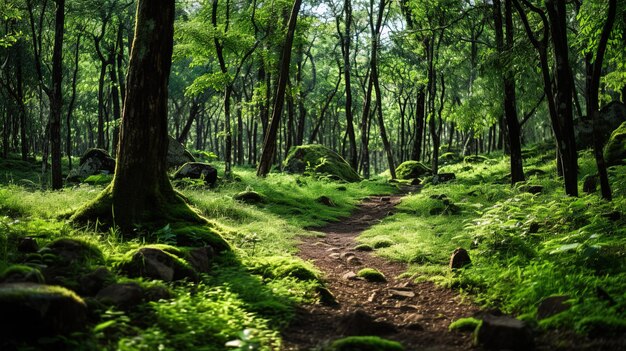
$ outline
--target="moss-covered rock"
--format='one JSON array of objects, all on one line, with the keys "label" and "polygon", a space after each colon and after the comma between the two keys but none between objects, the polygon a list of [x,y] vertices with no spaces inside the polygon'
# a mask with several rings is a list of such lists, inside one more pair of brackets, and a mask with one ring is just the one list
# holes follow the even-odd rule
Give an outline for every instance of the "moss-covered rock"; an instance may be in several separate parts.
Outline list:
[{"label": "moss-covered rock", "polygon": [[127,253],[124,260],[119,265],[120,271],[126,274],[130,277],[141,277],[166,281],[173,281],[187,279],[194,281],[198,280],[197,274],[188,262],[181,258],[156,246],[145,246]]},{"label": "moss-covered rock", "polygon": [[360,176],[356,172],[341,156],[334,151],[324,146],[316,144],[298,146],[292,149],[286,158],[283,164],[283,171],[290,173],[296,173],[300,174],[308,172],[330,176],[331,180],[334,178],[348,182],[357,182],[361,180]]},{"label": "moss-covered rock", "polygon": [[382,273],[377,270],[373,268],[364,268],[357,272],[357,276],[366,280],[366,281],[373,282],[385,282],[387,281],[385,277]]},{"label": "moss-covered rock", "polygon": [[61,334],[68,334],[83,329],[87,320],[87,307],[84,301],[73,292],[63,287],[29,283],[9,283],[0,285],[0,339],[36,339],[43,336],[51,336]]},{"label": "moss-covered rock", "polygon": [[240,201],[249,204],[257,204],[264,203],[265,201],[265,197],[257,192],[248,190],[249,191],[245,191],[235,194],[233,197],[234,200]]},{"label": "moss-covered rock", "polygon": [[94,245],[82,240],[71,238],[61,238],[52,242],[40,250],[40,253],[46,255],[51,255],[56,258],[55,265],[70,265],[91,263],[96,264],[100,264],[104,262],[104,259],[101,251]]},{"label": "moss-covered rock", "polygon": [[201,179],[207,184],[212,186],[216,183],[218,176],[217,169],[210,165],[206,163],[198,162],[187,162],[177,170],[173,175],[173,179],[181,179],[185,178],[196,179]]},{"label": "moss-covered rock", "polygon": [[24,265],[12,265],[7,268],[2,272],[0,274],[0,283],[13,283],[26,282],[43,284],[45,281],[44,277],[40,271],[36,268],[30,266]]},{"label": "moss-covered rock", "polygon": [[419,178],[431,174],[432,170],[428,167],[419,161],[410,160],[402,163],[395,170],[397,178],[406,180],[411,179]]},{"label": "moss-covered rock", "polygon": [[478,326],[480,325],[481,321],[481,320],[471,317],[467,317],[469,318],[461,318],[451,323],[448,328],[449,332],[454,330],[466,332],[471,332],[475,331]]},{"label": "moss-covered rock", "polygon": [[615,165],[626,164],[625,160],[626,158],[626,122],[623,122],[617,129],[613,131],[604,149],[604,155],[605,161],[608,166]]},{"label": "moss-covered rock", "polygon": [[352,336],[336,340],[331,345],[329,351],[403,351],[404,347],[400,343],[374,336]]},{"label": "moss-covered rock", "polygon": [[312,265],[299,259],[291,257],[272,256],[270,257],[260,258],[250,262],[250,266],[249,268],[252,273],[259,274],[264,277],[271,278],[292,277],[301,280],[312,280],[321,282],[320,275]]}]

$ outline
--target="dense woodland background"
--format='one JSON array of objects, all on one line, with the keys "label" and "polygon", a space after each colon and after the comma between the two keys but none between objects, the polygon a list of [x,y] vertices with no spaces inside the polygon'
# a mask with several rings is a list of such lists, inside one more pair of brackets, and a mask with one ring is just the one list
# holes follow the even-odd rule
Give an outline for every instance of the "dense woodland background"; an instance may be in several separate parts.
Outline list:
[{"label": "dense woodland background", "polygon": [[[572,120],[584,118],[612,100],[625,99],[626,6],[623,1],[540,2],[517,0],[475,1],[441,0],[306,2],[302,4],[282,1],[214,1],[177,1],[174,58],[169,87],[169,133],[190,149],[206,151],[225,161],[227,174],[231,164],[257,165],[274,110],[279,118],[276,133],[277,151],[269,163],[278,165],[292,146],[310,143],[322,143],[341,153],[365,178],[409,159],[430,161],[436,173],[438,155],[452,149],[467,154],[503,149],[512,155],[513,181],[524,179],[518,145],[558,140],[568,194],[575,195],[572,175],[576,170]],[[115,154],[135,12],[133,1],[2,1],[0,115],[1,154],[19,153],[23,159],[43,155],[43,172],[51,161],[53,189],[61,186],[60,157],[81,155],[87,148],[98,147]],[[298,14],[289,65],[280,65],[291,10]],[[281,71],[288,70],[284,95],[276,92]]]}]

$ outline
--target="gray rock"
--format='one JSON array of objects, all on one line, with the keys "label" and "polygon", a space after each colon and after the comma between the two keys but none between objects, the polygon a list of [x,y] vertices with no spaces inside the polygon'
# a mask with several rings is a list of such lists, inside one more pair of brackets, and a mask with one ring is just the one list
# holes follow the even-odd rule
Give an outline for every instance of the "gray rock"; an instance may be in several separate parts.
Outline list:
[{"label": "gray rock", "polygon": [[517,350],[524,351],[534,349],[534,340],[532,332],[528,325],[524,322],[508,316],[498,316],[486,315],[483,320],[480,326],[475,333],[475,342],[488,350]]},{"label": "gray rock", "polygon": [[173,176],[174,179],[181,179],[185,178],[196,179],[203,179],[205,183],[214,186],[217,180],[217,169],[210,165],[206,163],[198,162],[187,162],[176,171]]},{"label": "gray rock", "polygon": [[85,328],[87,319],[87,307],[84,301],[72,291],[62,287],[29,283],[9,283],[0,285],[0,315],[0,339],[8,338],[21,340],[27,339],[31,340],[46,336],[66,335]]},{"label": "gray rock", "polygon": [[439,173],[435,175],[434,175],[432,179],[433,184],[438,184],[448,182],[452,180],[456,179],[456,177],[454,173]]},{"label": "gray rock", "polygon": [[332,199],[327,196],[319,196],[315,201],[326,206],[331,207],[337,207],[337,206]]},{"label": "gray rock", "polygon": [[83,275],[79,279],[79,284],[78,291],[81,295],[86,296],[93,296],[97,294],[106,284],[114,280],[114,276],[107,268],[103,267],[99,267],[93,271],[87,273]]},{"label": "gray rock", "polygon": [[192,154],[180,143],[172,137],[168,135],[168,139],[169,141],[168,145],[167,158],[168,167],[170,168],[179,167],[184,164],[188,162],[194,162],[196,161]]}]

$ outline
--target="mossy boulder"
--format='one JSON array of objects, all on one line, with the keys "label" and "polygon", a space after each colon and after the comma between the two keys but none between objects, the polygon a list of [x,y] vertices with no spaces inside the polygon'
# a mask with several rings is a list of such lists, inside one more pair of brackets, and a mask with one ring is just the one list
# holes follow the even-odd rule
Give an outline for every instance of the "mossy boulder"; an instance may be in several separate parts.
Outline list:
[{"label": "mossy boulder", "polygon": [[0,339],[27,339],[31,340],[46,336],[66,335],[84,328],[87,320],[87,307],[84,301],[72,291],[62,287],[41,284],[27,283],[7,283],[0,285],[0,334]]},{"label": "mossy boulder", "polygon": [[608,166],[626,164],[626,122],[624,122],[612,133],[604,149],[604,158],[607,165]]},{"label": "mossy boulder", "polygon": [[283,170],[288,173],[294,173],[301,174],[307,172],[329,176],[328,178],[342,180],[346,182],[357,182],[361,180],[360,176],[356,172],[341,156],[334,151],[324,146],[315,144],[303,145],[293,148],[287,156],[283,164]]},{"label": "mossy boulder", "polygon": [[352,336],[336,340],[331,345],[329,351],[404,351],[404,347],[400,343],[375,336]]},{"label": "mossy boulder", "polygon": [[95,245],[78,239],[68,238],[62,238],[54,241],[40,250],[41,254],[53,255],[57,259],[52,262],[56,265],[70,265],[91,263],[100,264],[104,261],[102,253]]},{"label": "mossy boulder", "polygon": [[43,284],[45,281],[44,277],[40,271],[36,268],[30,266],[24,265],[12,265],[7,268],[2,272],[0,274],[0,283],[28,283],[26,282]]},{"label": "mossy boulder", "polygon": [[116,163],[115,159],[105,150],[96,148],[90,148],[80,157],[79,166],[68,174],[67,180],[70,181],[79,182],[92,175],[101,174],[111,174],[114,172]]},{"label": "mossy boulder", "polygon": [[187,162],[178,169],[176,171],[173,175],[173,179],[181,179],[185,178],[196,179],[201,179],[207,184],[212,186],[216,183],[218,174],[217,169],[207,163],[197,162]]},{"label": "mossy boulder", "polygon": [[265,197],[257,192],[249,190],[245,191],[235,194],[232,199],[249,204],[260,204],[265,202]]},{"label": "mossy boulder", "polygon": [[188,262],[172,253],[160,246],[155,245],[153,246],[145,246],[127,253],[125,259],[119,265],[119,270],[130,277],[141,277],[165,281],[167,282],[188,279],[194,281],[198,281],[198,275]]},{"label": "mossy boulder", "polygon": [[256,259],[250,263],[249,269],[252,273],[261,275],[264,277],[273,279],[277,278],[290,277],[305,281],[309,280],[321,282],[320,275],[311,264],[296,258],[277,256]]},{"label": "mossy boulder", "polygon": [[[601,144],[605,145],[612,132],[624,122],[626,122],[626,105],[618,101],[613,101],[602,107],[599,113],[598,120],[596,124],[597,134],[599,136]],[[579,150],[593,147],[593,123],[590,118],[585,116],[574,120],[574,128],[576,140],[576,145]]]},{"label": "mossy boulder", "polygon": [[397,178],[400,179],[406,180],[418,178],[431,174],[432,170],[421,162],[412,160],[401,163],[395,170]]},{"label": "mossy boulder", "polygon": [[377,270],[373,268],[364,268],[357,272],[357,276],[364,279],[365,280],[371,282],[386,282],[387,280],[383,274]]}]

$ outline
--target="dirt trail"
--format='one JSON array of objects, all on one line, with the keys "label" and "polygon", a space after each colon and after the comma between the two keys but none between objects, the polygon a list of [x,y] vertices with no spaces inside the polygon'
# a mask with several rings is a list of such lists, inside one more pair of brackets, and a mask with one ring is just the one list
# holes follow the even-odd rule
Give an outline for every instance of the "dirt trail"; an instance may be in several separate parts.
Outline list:
[{"label": "dirt trail", "polygon": [[[312,262],[322,271],[329,290],[334,294],[338,302],[338,306],[325,306],[321,304],[303,306],[290,327],[283,332],[284,350],[315,350],[333,340],[348,335],[376,335],[401,342],[407,350],[466,350],[471,348],[470,334],[447,331],[449,324],[456,319],[474,315],[478,311],[477,307],[463,302],[457,294],[450,290],[440,288],[429,282],[415,284],[406,278],[397,278],[407,269],[404,264],[386,261],[367,252],[353,250],[356,245],[355,239],[360,233],[388,216],[399,202],[402,195],[374,196],[363,201],[352,216],[339,222],[315,229],[326,234],[324,238],[308,237],[301,240],[299,257]],[[387,283],[374,283],[346,276],[366,267],[376,268],[387,277]]]}]

